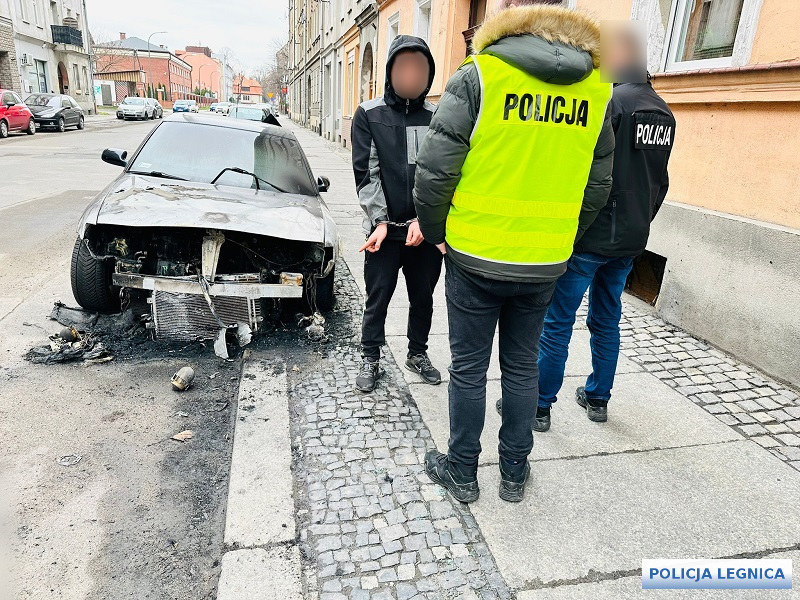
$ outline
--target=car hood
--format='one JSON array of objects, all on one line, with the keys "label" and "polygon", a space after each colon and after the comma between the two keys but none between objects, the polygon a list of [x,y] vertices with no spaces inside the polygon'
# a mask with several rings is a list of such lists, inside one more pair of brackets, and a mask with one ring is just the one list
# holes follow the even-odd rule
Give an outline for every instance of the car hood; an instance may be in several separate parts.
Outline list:
[{"label": "car hood", "polygon": [[184,227],[234,231],[301,241],[325,243],[325,223],[321,198],[302,195],[171,180],[126,174],[117,181],[100,201],[93,223],[140,227]]},{"label": "car hood", "polygon": [[55,113],[61,109],[57,107],[56,108],[48,106],[28,106],[28,108],[34,115],[38,115],[44,113]]}]

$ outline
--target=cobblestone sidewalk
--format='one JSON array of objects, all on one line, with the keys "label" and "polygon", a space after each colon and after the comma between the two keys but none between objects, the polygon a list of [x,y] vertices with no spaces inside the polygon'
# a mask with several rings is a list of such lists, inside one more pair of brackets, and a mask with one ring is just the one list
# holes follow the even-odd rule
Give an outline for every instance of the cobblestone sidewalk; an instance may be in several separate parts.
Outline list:
[{"label": "cobblestone sidewalk", "polygon": [[496,599],[513,597],[503,580],[469,510],[453,500],[427,478],[423,466],[424,453],[435,446],[391,353],[381,362],[387,372],[374,394],[360,395],[352,389],[360,359],[355,333],[360,322],[362,298],[344,262],[337,265],[337,318],[347,321],[352,328],[344,343],[337,335],[337,345],[329,350],[311,373],[296,374],[289,394],[293,415],[294,472],[299,485],[295,492],[302,553],[306,559],[306,587],[309,598],[319,593],[321,600],[355,599],[464,598]]},{"label": "cobblestone sidewalk", "polygon": [[[792,390],[705,343],[626,302],[623,309],[621,350],[629,358],[722,421],[769,450],[773,454],[800,470],[800,397]],[[581,313],[585,319],[585,303]]]}]

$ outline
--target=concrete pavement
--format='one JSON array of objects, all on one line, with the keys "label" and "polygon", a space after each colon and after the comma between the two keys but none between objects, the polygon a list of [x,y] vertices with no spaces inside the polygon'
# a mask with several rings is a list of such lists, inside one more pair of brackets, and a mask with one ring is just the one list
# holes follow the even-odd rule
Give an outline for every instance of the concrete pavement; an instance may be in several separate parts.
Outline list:
[{"label": "concrete pavement", "polygon": [[[520,598],[625,598],[641,595],[640,567],[642,558],[725,557],[800,557],[800,515],[795,508],[800,486],[800,404],[795,392],[667,324],[636,301],[627,300],[623,325],[623,355],[608,424],[591,424],[570,396],[590,372],[587,331],[578,319],[562,397],[553,410],[553,430],[535,437],[533,476],[525,502],[512,506],[497,499],[496,433],[500,422],[491,405],[499,393],[499,372],[495,352],[489,374],[489,402],[480,471],[482,498],[463,512],[469,538],[479,546],[468,548],[468,555],[478,559],[483,542],[496,566],[504,584],[490,588],[478,585],[428,585],[429,577],[418,571],[409,583],[418,584],[413,593],[390,577],[374,582],[359,577],[358,563],[350,575],[323,578],[331,597],[366,597],[379,591],[385,597],[402,597],[419,592],[421,597],[475,597],[516,596]],[[347,151],[325,141],[311,132],[287,123],[300,139],[316,175],[328,175],[332,184],[326,198],[341,229],[344,258],[363,296],[363,257],[356,252],[364,237]],[[402,369],[392,368],[381,388],[408,394],[409,406],[418,408],[425,427],[440,450],[447,450],[447,386],[427,387]],[[405,360],[405,321],[407,302],[401,281],[390,311],[388,349],[397,364]],[[449,359],[442,283],[434,296],[436,308],[430,354],[435,364],[444,370]],[[771,592],[769,597],[791,597],[791,592]],[[317,568],[325,570],[319,547]],[[706,597],[679,593],[677,597]],[[449,547],[448,560],[456,560]]]}]

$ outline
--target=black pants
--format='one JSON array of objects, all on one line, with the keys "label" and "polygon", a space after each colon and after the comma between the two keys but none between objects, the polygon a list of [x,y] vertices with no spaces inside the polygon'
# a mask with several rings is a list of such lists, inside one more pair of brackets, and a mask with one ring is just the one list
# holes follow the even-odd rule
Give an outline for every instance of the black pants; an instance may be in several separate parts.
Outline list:
[{"label": "black pants", "polygon": [[499,325],[499,347],[502,394],[502,423],[499,434],[499,454],[502,459],[512,461],[525,460],[533,448],[532,422],[535,415],[538,396],[538,372],[537,361],[539,342],[545,314],[552,297],[556,282],[520,283],[488,279],[465,271],[447,260],[446,291],[452,361],[450,368],[449,401],[450,421],[449,460],[470,469],[476,468],[481,450],[480,439],[485,420],[487,375],[495,329]]},{"label": "black pants", "polygon": [[441,273],[442,255],[436,247],[426,242],[414,247],[405,245],[404,241],[385,239],[377,253],[365,252],[365,280],[367,296],[362,328],[362,352],[365,357],[376,360],[380,358],[380,347],[385,344],[385,323],[388,307],[397,284],[399,269],[403,269],[410,305],[407,330],[409,354],[426,353],[433,312],[433,293]]}]

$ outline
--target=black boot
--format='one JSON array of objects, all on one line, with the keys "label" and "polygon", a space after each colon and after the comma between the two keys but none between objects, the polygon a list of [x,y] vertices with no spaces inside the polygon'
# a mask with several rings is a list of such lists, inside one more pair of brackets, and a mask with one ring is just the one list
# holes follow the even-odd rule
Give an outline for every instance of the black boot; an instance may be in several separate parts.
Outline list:
[{"label": "black boot", "polygon": [[551,421],[551,407],[544,408],[540,406],[537,406],[537,410],[533,424],[532,429],[536,432],[542,433],[547,431],[550,429]]},{"label": "black boot", "polygon": [[441,384],[441,374],[432,364],[426,353],[422,353],[415,355],[409,355],[405,364],[407,369],[420,375],[424,382],[433,385]]},{"label": "black boot", "polygon": [[582,407],[586,409],[589,420],[596,422],[607,422],[607,401],[591,399],[586,396],[585,389],[584,387],[579,387],[576,391],[575,398],[577,403]]},{"label": "black boot", "polygon": [[[537,406],[537,412],[532,427],[533,430],[537,432],[546,432],[550,427],[550,408],[545,409]],[[502,398],[499,398],[496,402],[495,406],[498,413],[502,416]]]},{"label": "black boot", "polygon": [[464,503],[471,503],[479,498],[479,488],[477,478],[477,468],[471,469],[455,465],[449,461],[448,455],[432,450],[425,454],[425,470],[432,481],[441,485],[458,501]]},{"label": "black boot", "polygon": [[359,391],[367,393],[373,391],[377,384],[377,380],[383,376],[384,372],[380,367],[378,360],[364,357],[359,373],[356,379],[356,387]]},{"label": "black boot", "polygon": [[499,495],[501,499],[510,502],[521,502],[524,496],[524,489],[530,474],[530,464],[528,460],[520,461],[515,464],[500,457],[500,466],[501,480],[499,488]]}]

